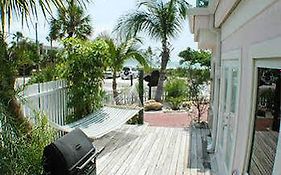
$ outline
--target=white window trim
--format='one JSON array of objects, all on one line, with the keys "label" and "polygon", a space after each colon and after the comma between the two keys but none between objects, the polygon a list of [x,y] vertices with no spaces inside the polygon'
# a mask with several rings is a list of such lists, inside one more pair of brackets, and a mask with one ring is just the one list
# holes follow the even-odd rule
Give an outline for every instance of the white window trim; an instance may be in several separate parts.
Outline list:
[{"label": "white window trim", "polygon": [[[248,175],[247,171],[249,164],[250,154],[253,134],[254,120],[254,116],[256,104],[255,105],[256,101],[255,102],[257,91],[255,87],[257,86],[257,67],[276,68],[281,68],[281,36],[269,40],[255,44],[251,46],[249,52],[249,56],[252,60],[252,77],[251,82],[252,80],[251,86],[253,87],[249,87],[252,89],[251,100],[253,102],[249,111],[248,116],[250,116],[248,127],[248,139],[247,149],[244,161],[244,175]],[[281,158],[281,132],[279,132],[278,146],[277,149],[275,162],[279,162],[280,164]],[[281,172],[281,170],[278,169],[278,165],[274,164],[273,171],[273,175],[279,175]]]}]

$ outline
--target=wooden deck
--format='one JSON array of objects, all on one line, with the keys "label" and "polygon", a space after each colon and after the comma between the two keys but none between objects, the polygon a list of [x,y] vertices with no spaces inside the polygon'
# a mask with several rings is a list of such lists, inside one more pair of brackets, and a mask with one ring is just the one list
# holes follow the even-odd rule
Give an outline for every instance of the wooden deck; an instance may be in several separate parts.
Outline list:
[{"label": "wooden deck", "polygon": [[94,140],[94,144],[99,148],[105,145],[107,146],[97,160],[97,171],[99,175],[181,175],[209,175],[210,171],[205,165],[204,157],[202,139],[207,132],[199,130],[191,131],[191,129],[177,128],[153,127],[145,125],[140,126],[132,125],[124,125],[123,127],[108,134],[98,140]]},{"label": "wooden deck", "polygon": [[250,174],[253,175],[261,175],[272,174],[273,167],[274,163],[276,150],[277,146],[278,136],[278,132],[268,131],[256,131],[255,136],[252,156],[250,170]]}]

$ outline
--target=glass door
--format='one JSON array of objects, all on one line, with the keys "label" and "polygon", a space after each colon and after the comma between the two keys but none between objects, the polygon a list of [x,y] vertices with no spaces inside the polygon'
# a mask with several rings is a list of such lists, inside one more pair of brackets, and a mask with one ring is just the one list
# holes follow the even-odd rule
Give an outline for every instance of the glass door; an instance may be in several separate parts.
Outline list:
[{"label": "glass door", "polygon": [[235,137],[236,129],[236,124],[238,103],[239,85],[239,69],[237,61],[224,61],[222,69],[222,86],[221,91],[222,89],[222,94],[220,102],[220,116],[221,120],[220,125],[219,146],[219,150],[218,148],[220,162],[222,162],[222,170],[223,174],[230,174],[232,165],[232,161],[234,153]]},{"label": "glass door", "polygon": [[257,85],[256,102],[255,117],[253,137],[252,142],[252,146],[249,163],[248,172],[249,175],[259,175],[261,174],[272,175],[273,171],[277,148],[280,125],[281,92],[281,70],[277,69],[258,67],[257,70]]}]

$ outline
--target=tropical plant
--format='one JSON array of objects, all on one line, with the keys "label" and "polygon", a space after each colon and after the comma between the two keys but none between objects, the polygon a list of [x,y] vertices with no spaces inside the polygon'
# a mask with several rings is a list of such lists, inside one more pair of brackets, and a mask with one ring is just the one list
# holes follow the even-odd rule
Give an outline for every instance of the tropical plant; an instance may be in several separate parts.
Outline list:
[{"label": "tropical plant", "polygon": [[153,49],[149,46],[145,51],[144,49],[144,54],[147,60],[148,64],[149,64],[151,69],[150,71],[153,71],[151,70],[156,68],[159,69],[160,67],[159,68],[160,64],[160,60],[157,53],[155,52],[157,51],[151,50]]},{"label": "tropical plant", "polygon": [[170,57],[170,51],[171,45],[169,41],[170,39],[175,37],[180,32],[182,23],[186,18],[188,9],[190,5],[184,0],[170,0],[166,1],[160,0],[143,0],[138,3],[138,9],[134,12],[125,15],[121,17],[115,30],[128,36],[133,36],[142,31],[147,33],[151,38],[161,41],[162,47],[161,60],[160,75],[156,92],[155,100],[160,101],[163,93],[163,86],[165,78],[166,67]]},{"label": "tropical plant", "polygon": [[187,69],[188,74],[187,75],[188,89],[189,89],[187,97],[188,97],[188,100],[192,102],[193,106],[195,106],[197,110],[197,122],[199,123],[201,120],[202,114],[204,114],[208,108],[209,100],[209,96],[206,91],[208,89],[210,78],[210,73],[209,69],[206,69],[192,68],[191,67]]},{"label": "tropical plant", "polygon": [[197,121],[200,122],[202,114],[205,112],[208,107],[209,101],[209,97],[206,91],[208,88],[211,79],[210,78],[211,53],[208,51],[201,50],[197,51],[192,49],[188,47],[186,50],[180,52],[178,56],[182,58],[182,60],[180,60],[180,64],[188,63],[185,65],[187,66],[186,71],[187,80],[188,84],[187,85],[189,90],[188,93],[188,100],[192,102],[193,106],[195,106],[197,110]]},{"label": "tropical plant", "polygon": [[31,41],[27,38],[22,35],[22,33],[18,32],[14,35],[12,43],[11,41],[11,47],[8,49],[10,61],[11,59],[15,64],[18,74],[24,77],[27,75],[30,75],[32,68],[37,65],[38,66],[40,61],[37,49],[38,48],[35,42]]},{"label": "tropical plant", "polygon": [[9,114],[15,118],[15,121],[18,125],[18,129],[24,131],[22,132],[27,132],[31,129],[31,125],[24,116],[19,102],[17,99],[17,93],[14,87],[16,78],[18,74],[17,69],[17,61],[12,59],[10,59],[8,52],[7,45],[4,40],[3,35],[0,34],[0,99],[3,105],[5,105],[5,108]]},{"label": "tropical plant", "polygon": [[59,8],[58,11],[58,17],[56,18],[52,18],[50,22],[50,25],[49,40],[54,40],[73,37],[81,39],[85,39],[90,36],[92,32],[92,28],[90,24],[91,20],[89,15],[85,16],[83,7],[81,6],[76,4],[74,0],[68,0],[67,3],[67,7],[65,8]]},{"label": "tropical plant", "polygon": [[40,66],[40,69],[35,72],[33,72],[31,78],[28,82],[28,84],[39,83],[41,83],[55,80],[59,79],[60,75],[58,74],[57,67],[56,65],[60,63],[62,61],[60,57],[60,52],[58,49],[52,48],[51,49],[46,51],[44,49],[43,54],[41,54]]},{"label": "tropical plant", "polygon": [[170,104],[172,109],[174,110],[178,110],[180,106],[181,103],[186,99],[187,95],[187,88],[186,83],[184,80],[176,78],[173,77],[173,78],[168,81],[165,85],[166,99]]},{"label": "tropical plant", "polygon": [[53,80],[59,79],[60,75],[59,77],[58,71],[56,67],[57,66],[49,66],[47,67],[46,67],[42,69],[38,72],[33,73],[28,82],[29,86],[31,84],[38,83],[42,83],[50,81],[55,81]]},{"label": "tropical plant", "polygon": [[51,6],[53,6],[53,4],[56,8],[63,7],[64,7],[63,2],[63,0],[10,0],[8,1],[1,1],[0,5],[1,15],[1,31],[2,33],[6,32],[6,28],[7,24],[9,28],[12,18],[12,16],[20,17],[23,21],[26,20],[30,19],[31,15],[33,15],[37,17],[38,7],[38,3],[40,8],[44,15],[45,17],[47,14],[51,14]]},{"label": "tropical plant", "polygon": [[101,40],[91,41],[82,40],[73,38],[69,38],[62,41],[65,47],[62,53],[62,58],[64,61],[58,65],[57,69],[58,71],[58,75],[67,80],[67,82],[69,89],[68,95],[70,99],[69,104],[68,102],[69,107],[74,109],[74,115],[69,117],[68,121],[76,120],[83,117],[88,114],[101,107],[104,93],[102,89],[103,73],[106,68],[104,61],[108,59],[108,46],[105,42]]},{"label": "tropical plant", "polygon": [[104,35],[99,37],[103,39],[106,43],[107,43],[109,52],[108,67],[112,70],[113,74],[113,80],[112,84],[113,96],[115,99],[118,95],[117,88],[117,84],[116,80],[117,76],[117,72],[121,71],[125,62],[130,59],[133,59],[138,61],[140,65],[144,66],[146,68],[148,67],[145,56],[138,50],[137,43],[141,41],[136,38],[131,38],[123,42],[118,42],[115,40],[109,37],[109,36]]},{"label": "tropical plant", "polygon": [[186,64],[190,65],[196,65],[202,67],[210,68],[211,60],[211,52],[203,50],[194,50],[189,47],[188,48],[184,50],[179,53],[179,57],[181,57],[180,64],[188,63]]},{"label": "tropical plant", "polygon": [[42,161],[42,156],[44,147],[48,144],[54,140],[55,132],[48,124],[47,116],[36,112],[36,125],[28,134],[24,134],[19,130],[14,117],[7,113],[6,106],[0,102],[0,121],[1,125],[0,150],[0,170],[1,174],[21,175],[36,174],[43,174]]},{"label": "tropical plant", "polygon": [[178,68],[173,69],[175,68],[167,69],[167,76],[170,77],[185,77],[187,76],[186,73],[187,75],[186,68],[182,67],[176,67]]},{"label": "tropical plant", "polygon": [[[22,23],[31,19],[32,15],[33,16],[37,17],[38,8],[37,3],[46,18],[47,13],[51,15],[51,6],[58,8],[64,7],[63,0],[11,0],[9,1],[1,1],[0,6],[1,13],[0,20],[1,18],[0,39],[0,95],[1,99],[6,107],[11,116],[15,118],[16,123],[20,126],[24,126],[22,130],[27,132],[31,130],[31,124],[27,121],[22,112],[20,104],[16,97],[16,92],[14,88],[14,85],[16,77],[16,68],[13,60],[10,59],[8,53],[7,49],[7,45],[5,42],[5,34],[7,26],[10,27],[12,16],[20,17],[22,19]],[[89,0],[82,0],[78,3],[83,3]]]},{"label": "tropical plant", "polygon": [[42,49],[44,53],[42,55],[41,53],[42,59],[40,63],[40,68],[51,66],[55,66],[60,60],[59,53],[58,55],[59,51],[59,50],[55,48],[47,49],[49,50],[44,50],[44,48]]}]

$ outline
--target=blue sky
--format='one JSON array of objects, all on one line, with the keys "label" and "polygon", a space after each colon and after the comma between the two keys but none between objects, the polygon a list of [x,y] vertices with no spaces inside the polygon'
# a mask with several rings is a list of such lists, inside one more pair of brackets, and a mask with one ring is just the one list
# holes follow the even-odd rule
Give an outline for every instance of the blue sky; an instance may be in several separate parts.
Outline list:
[{"label": "blue sky", "polygon": [[[98,34],[105,31],[108,33],[110,33],[116,24],[119,17],[124,14],[133,10],[136,9],[136,0],[93,0],[94,2],[87,5],[87,9],[86,14],[90,14],[92,21],[92,25],[94,29],[93,38]],[[187,47],[190,47],[197,50],[197,43],[193,42],[193,37],[189,30],[188,21],[183,24],[183,29],[181,34],[176,38],[171,41],[173,48],[171,55],[172,62],[178,62],[179,58],[177,56],[179,52]],[[16,20],[12,21],[10,33],[15,33],[16,31],[20,31],[26,36],[30,38],[35,40],[35,33],[34,24],[31,24],[29,28],[26,25],[22,27],[21,22]],[[39,41],[44,44],[49,45],[46,39],[49,31],[49,25],[42,15],[39,15],[38,24],[38,31]],[[144,46],[141,48],[146,48],[150,46],[157,51],[160,46],[160,42],[148,39],[148,37],[144,36],[143,39]],[[186,0],[190,3],[194,5],[196,0]],[[54,15],[57,12],[54,10]]]}]

